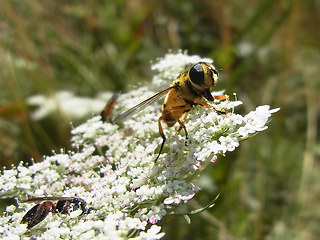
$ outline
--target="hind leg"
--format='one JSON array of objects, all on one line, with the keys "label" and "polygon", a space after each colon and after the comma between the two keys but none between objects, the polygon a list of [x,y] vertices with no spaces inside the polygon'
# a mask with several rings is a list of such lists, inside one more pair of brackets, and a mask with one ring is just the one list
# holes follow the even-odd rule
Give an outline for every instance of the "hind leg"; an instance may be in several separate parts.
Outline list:
[{"label": "hind leg", "polygon": [[[187,118],[188,114],[188,113],[187,111],[184,115],[182,122],[185,122]],[[177,133],[179,133],[182,129],[183,128],[180,124],[179,130],[178,128]]]},{"label": "hind leg", "polygon": [[182,130],[180,129],[184,129],[186,139],[185,140],[185,144],[187,147],[188,134],[187,130],[184,124],[184,122],[177,118],[178,119],[176,119],[180,126],[178,130],[178,132]]},{"label": "hind leg", "polygon": [[160,150],[155,160],[155,164],[156,163],[163,149],[166,139],[165,135],[163,131],[163,129],[161,123],[161,122],[164,118],[163,114],[160,118],[159,116],[158,123],[158,127],[160,135],[161,136],[163,140],[161,145]]},{"label": "hind leg", "polygon": [[[157,156],[155,160],[156,163],[163,149],[166,139],[166,137],[163,130],[161,122],[163,120],[166,122],[168,122],[168,118],[172,121],[174,122],[175,121],[179,123],[180,127],[178,131],[179,131],[183,128],[185,132],[186,137],[185,144],[187,144],[188,134],[187,130],[183,122],[179,119],[181,116],[185,111],[189,111],[191,109],[191,105],[190,104],[187,104],[179,106],[171,107],[170,107],[167,112],[160,117],[159,116],[158,123],[159,133],[163,140],[161,145],[160,148],[159,154]],[[186,115],[185,117],[184,121],[186,119]]]},{"label": "hind leg", "polygon": [[[170,108],[170,112],[174,119],[178,122],[180,126],[177,132],[180,132],[183,128],[185,133],[186,138],[185,141],[185,145],[187,145],[188,135],[187,129],[186,128],[184,124],[184,123],[187,118],[188,113],[191,108],[191,106],[190,104],[186,104],[184,105],[172,107]],[[184,114],[182,122],[180,119],[181,115],[183,115]],[[183,113],[182,111],[183,109]]]}]

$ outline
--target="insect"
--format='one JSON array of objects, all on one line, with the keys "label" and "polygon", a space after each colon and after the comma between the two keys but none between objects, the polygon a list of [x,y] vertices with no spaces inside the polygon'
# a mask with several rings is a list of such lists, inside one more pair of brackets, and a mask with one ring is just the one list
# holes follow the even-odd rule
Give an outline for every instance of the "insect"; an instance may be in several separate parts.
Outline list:
[{"label": "insect", "polygon": [[104,123],[110,115],[111,115],[117,100],[118,96],[118,94],[114,94],[108,101],[105,106],[103,110],[102,110],[100,114],[101,115],[101,119]]},{"label": "insect", "polygon": [[169,88],[159,92],[153,96],[149,98],[130,109],[122,113],[113,120],[116,121],[120,121],[134,113],[138,112],[157,100],[166,95],[166,97],[162,106],[162,113],[158,120],[158,127],[160,135],[163,139],[159,153],[154,161],[157,161],[163,149],[166,139],[162,126],[161,121],[165,122],[168,127],[172,127],[177,121],[180,125],[178,132],[184,129],[187,144],[188,134],[184,122],[187,118],[188,112],[195,107],[193,106],[199,105],[205,108],[211,108],[220,113],[225,113],[225,111],[217,111],[214,106],[206,103],[203,99],[203,97],[207,100],[211,102],[215,99],[221,100],[229,98],[226,95],[212,96],[209,88],[216,86],[218,78],[218,72],[212,64],[205,62],[199,62],[179,75],[172,83]]},{"label": "insect", "polygon": [[[70,209],[74,210],[81,209],[82,211],[81,215],[90,213],[95,208],[87,208],[87,204],[85,200],[77,197],[37,197],[24,200],[20,202],[39,202],[25,214],[20,223],[27,224],[28,229],[33,227],[45,219],[50,212],[54,213],[69,214]],[[51,201],[56,201],[55,203]]]}]

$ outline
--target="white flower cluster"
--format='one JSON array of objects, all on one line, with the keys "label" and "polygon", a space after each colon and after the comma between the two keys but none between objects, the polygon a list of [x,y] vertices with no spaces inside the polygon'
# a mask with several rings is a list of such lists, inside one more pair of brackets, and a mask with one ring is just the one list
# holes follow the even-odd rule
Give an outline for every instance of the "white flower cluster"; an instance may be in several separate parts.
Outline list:
[{"label": "white flower cluster", "polygon": [[[82,217],[66,216],[51,214],[26,234],[26,225],[19,223],[26,211],[32,207],[32,203],[19,204],[19,209],[9,205],[6,212],[0,219],[0,236],[4,239],[17,239],[21,236],[26,239],[159,239],[164,236],[158,223],[165,215],[174,213],[176,207],[192,199],[200,188],[193,182],[207,164],[216,160],[218,156],[234,150],[239,146],[239,142],[264,129],[270,115],[279,109],[270,110],[269,106],[261,106],[245,116],[233,113],[236,106],[240,105],[241,101],[218,101],[213,104],[218,109],[230,109],[226,114],[219,114],[211,109],[198,107],[191,111],[186,122],[189,138],[186,146],[184,132],[177,133],[177,127],[164,128],[167,139],[164,149],[157,163],[154,162],[159,150],[161,139],[157,127],[157,120],[160,115],[161,103],[156,103],[136,114],[119,124],[104,122],[97,116],[90,119],[85,123],[72,130],[72,143],[77,152],[55,154],[29,167],[20,166],[11,170],[5,170],[0,178],[0,193],[2,197],[15,197],[19,199],[28,194],[34,196],[77,196],[87,200],[88,206],[95,207],[94,211]],[[213,62],[211,60],[179,53],[167,55],[152,67],[161,72],[152,80],[163,83],[164,89],[171,83],[160,77],[166,72],[167,76],[177,75],[177,69],[181,70],[188,64],[202,61]],[[142,87],[119,97],[114,110],[115,114],[127,109],[155,93],[146,87]]]},{"label": "white flower cluster", "polygon": [[38,94],[32,96],[27,99],[27,103],[31,106],[36,107],[32,114],[32,118],[35,120],[40,120],[46,117],[50,114],[57,112],[61,112],[67,117],[72,120],[74,120],[85,117],[95,112],[99,112],[104,106],[107,100],[112,96],[112,92],[103,92],[98,94],[96,98],[92,99],[93,98],[75,96],[73,92],[67,91],[60,91],[51,96],[46,96]]}]

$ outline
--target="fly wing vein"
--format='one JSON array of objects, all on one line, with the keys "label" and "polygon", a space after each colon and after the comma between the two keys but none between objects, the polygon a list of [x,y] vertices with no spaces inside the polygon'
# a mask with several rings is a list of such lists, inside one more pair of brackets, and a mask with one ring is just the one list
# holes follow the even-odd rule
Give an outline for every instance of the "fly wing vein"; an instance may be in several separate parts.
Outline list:
[{"label": "fly wing vein", "polygon": [[163,97],[168,93],[170,89],[175,88],[175,86],[172,86],[154,95],[147,99],[135,106],[129,109],[117,116],[114,120],[116,122],[122,121],[123,120],[129,116],[142,110],[157,100],[158,100]]}]

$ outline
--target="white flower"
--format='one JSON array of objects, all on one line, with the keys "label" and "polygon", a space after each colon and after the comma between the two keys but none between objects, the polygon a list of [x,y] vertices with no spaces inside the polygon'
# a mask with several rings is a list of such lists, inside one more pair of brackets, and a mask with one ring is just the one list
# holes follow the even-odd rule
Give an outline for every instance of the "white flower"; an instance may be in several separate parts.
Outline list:
[{"label": "white flower", "polygon": [[243,120],[246,126],[240,127],[238,131],[241,136],[246,137],[250,134],[252,134],[258,131],[262,131],[267,129],[268,127],[265,125],[267,122],[272,113],[274,113],[280,110],[280,108],[269,110],[271,106],[265,105],[264,106],[260,106],[256,108],[256,110],[251,112],[245,116]]},{"label": "white flower", "polygon": [[59,91],[55,95],[48,97],[41,95],[34,95],[28,98],[27,101],[29,105],[36,106],[38,107],[32,114],[33,119],[40,120],[46,117],[50,114],[54,112],[61,111],[66,116],[72,119],[77,119],[82,118],[89,115],[93,113],[99,113],[106,103],[106,102],[113,94],[109,92],[99,93],[97,98],[95,99],[84,97],[75,96],[74,93],[67,91]]},{"label": "white flower", "polygon": [[239,143],[237,139],[235,138],[230,137],[232,136],[226,136],[228,137],[221,136],[219,139],[220,142],[223,148],[223,152],[225,153],[227,151],[234,151],[237,146],[238,148],[239,144]]},{"label": "white flower", "polygon": [[164,233],[160,233],[161,229],[161,227],[154,225],[146,232],[141,232],[139,236],[140,237],[132,238],[138,240],[153,240],[160,239],[166,234]]},{"label": "white flower", "polygon": [[14,205],[11,205],[6,207],[6,212],[14,212],[16,208]]},{"label": "white flower", "polygon": [[[235,109],[242,102],[222,100],[212,103],[216,109],[228,110],[226,114],[218,114],[215,110],[196,107],[189,114],[185,124],[189,134],[189,138],[186,147],[184,130],[177,134],[178,125],[171,128],[163,126],[167,141],[157,163],[154,162],[162,139],[159,135],[157,121],[160,115],[161,103],[156,102],[140,112],[133,115],[118,125],[101,121],[99,116],[93,117],[86,122],[72,130],[72,144],[75,148],[74,152],[61,152],[44,158],[42,162],[34,164],[28,168],[20,165],[15,169],[4,170],[0,180],[0,197],[15,197],[19,200],[28,195],[35,196],[55,196],[80,197],[87,202],[87,206],[96,209],[81,216],[82,210],[71,211],[70,215],[50,213],[39,225],[44,230],[37,231],[37,225],[30,229],[28,235],[24,235],[27,225],[20,223],[23,216],[36,203],[20,203],[18,210],[11,206],[7,207],[7,211],[0,219],[0,237],[13,239],[23,236],[24,239],[128,239],[159,239],[164,236],[158,223],[164,216],[175,211],[176,207],[192,199],[201,188],[195,184],[197,178],[207,165],[215,161],[218,157],[236,149],[241,141],[266,128],[270,115],[280,109],[270,110],[270,106],[262,106],[243,117],[234,113]],[[189,56],[181,52],[177,54],[170,53],[152,67],[160,73],[154,77],[151,87],[146,86],[119,96],[114,112],[121,112],[137,104],[155,93],[155,86],[167,87],[176,76],[188,65],[202,61],[213,62],[209,59],[203,59],[198,56]],[[71,101],[69,107],[76,103],[70,100],[72,94],[64,94],[63,101]],[[41,98],[38,103],[46,102],[55,108],[55,101]]]}]

